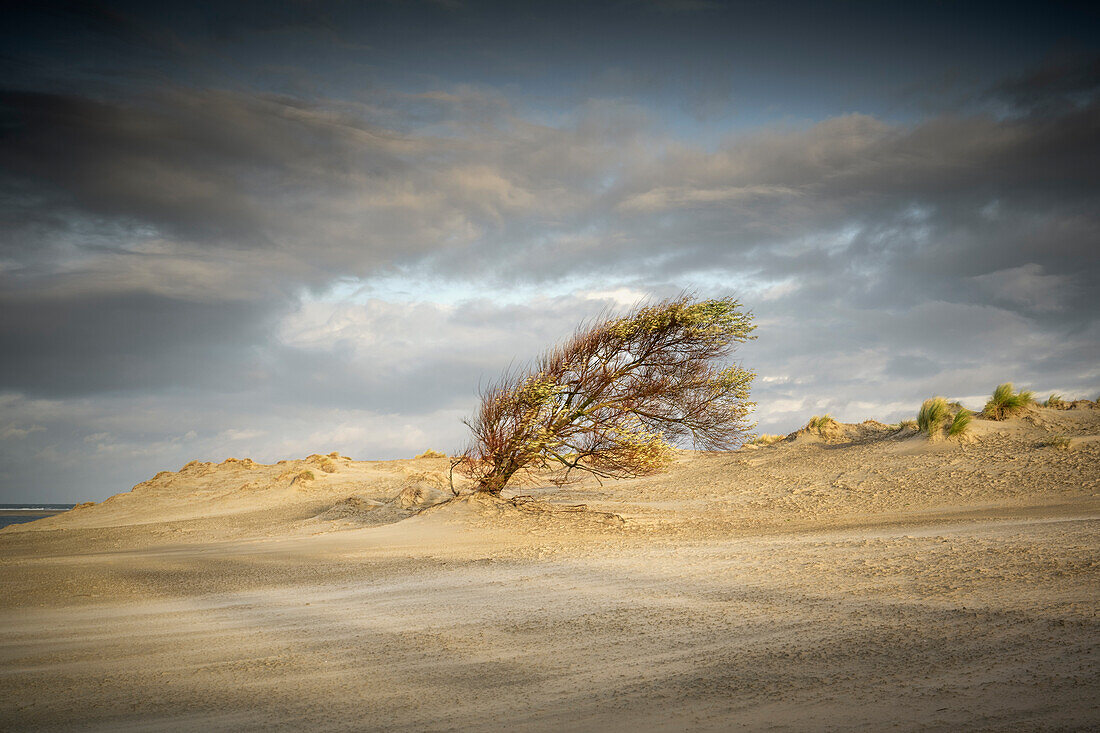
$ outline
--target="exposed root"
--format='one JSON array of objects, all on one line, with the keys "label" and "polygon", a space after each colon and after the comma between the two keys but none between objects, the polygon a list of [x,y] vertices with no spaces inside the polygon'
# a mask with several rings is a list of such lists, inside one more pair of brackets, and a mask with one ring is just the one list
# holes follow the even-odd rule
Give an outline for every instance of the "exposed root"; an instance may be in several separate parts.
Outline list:
[{"label": "exposed root", "polygon": [[513,506],[524,511],[543,513],[583,513],[590,516],[595,516],[621,524],[625,524],[623,517],[615,513],[592,510],[585,504],[567,505],[555,505],[528,495],[518,495],[505,500]]},{"label": "exposed root", "polygon": [[498,505],[506,505],[527,512],[541,514],[561,514],[568,513],[577,514],[621,525],[625,524],[625,519],[618,514],[590,509],[587,504],[565,505],[558,505],[527,495],[519,495],[508,498],[486,492],[468,492],[447,498],[439,502],[422,506],[412,513],[417,514],[438,510],[453,503],[462,501],[473,502],[479,501]]}]

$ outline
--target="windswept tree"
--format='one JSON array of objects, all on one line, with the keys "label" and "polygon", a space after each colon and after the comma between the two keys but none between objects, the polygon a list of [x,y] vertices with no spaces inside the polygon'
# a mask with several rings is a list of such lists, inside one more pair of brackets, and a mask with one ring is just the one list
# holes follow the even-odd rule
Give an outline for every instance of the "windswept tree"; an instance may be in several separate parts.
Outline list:
[{"label": "windswept tree", "polygon": [[737,344],[753,338],[752,316],[733,298],[698,301],[687,294],[655,304],[637,307],[624,317],[606,319],[580,327],[570,340],[544,353],[528,371],[507,374],[482,391],[480,410],[467,422],[473,441],[456,463],[457,469],[475,481],[477,491],[498,495],[513,480],[531,471],[550,471],[550,480],[561,485],[580,472],[603,478],[623,478],[655,473],[671,462],[674,446],[689,441],[698,448],[717,450],[738,446],[748,432],[749,388],[755,373],[725,362]]}]

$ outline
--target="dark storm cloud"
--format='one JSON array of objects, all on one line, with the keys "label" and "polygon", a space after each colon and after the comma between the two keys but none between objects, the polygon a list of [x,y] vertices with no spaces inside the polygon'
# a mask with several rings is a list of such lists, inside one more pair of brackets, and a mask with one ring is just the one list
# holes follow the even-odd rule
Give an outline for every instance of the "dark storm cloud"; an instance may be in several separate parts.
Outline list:
[{"label": "dark storm cloud", "polygon": [[[448,136],[392,131],[363,119],[373,110],[210,92],[175,91],[130,105],[53,95],[6,94],[7,124],[0,151],[13,195],[6,202],[8,257],[25,265],[1,275],[19,298],[4,328],[22,355],[8,360],[4,374],[12,387],[80,393],[115,388],[126,380],[110,353],[125,354],[137,387],[171,382],[167,343],[190,343],[209,371],[206,381],[241,372],[247,363],[196,304],[214,298],[241,301],[220,311],[254,345],[271,339],[260,313],[288,312],[301,285],[319,286],[334,276],[369,276],[397,263],[477,281],[548,283],[579,275],[651,280],[655,268],[671,280],[701,273],[737,272],[742,282],[791,283],[790,292],[775,304],[798,309],[809,303],[901,310],[927,300],[994,306],[1060,327],[1083,327],[1095,318],[1097,222],[1100,112],[1095,102],[1066,108],[1057,114],[1005,118],[947,115],[907,126],[853,114],[806,127],[742,134],[711,152],[668,139],[628,105],[587,105],[558,127],[526,123],[493,96],[488,118],[448,123]],[[31,342],[13,330],[35,314],[63,324],[66,309],[78,314],[71,337]],[[80,332],[126,333],[130,321],[164,338],[131,341],[114,350],[74,336]],[[450,110],[485,94],[461,91],[430,100]],[[86,363],[81,374],[41,365]],[[53,243],[56,254],[42,262],[42,243]]]},{"label": "dark storm cloud", "polygon": [[196,302],[174,300],[144,293],[66,298],[0,297],[0,382],[5,389],[52,396],[78,395],[107,391],[141,391],[178,388],[197,388],[219,391],[236,391],[253,386],[249,381],[260,368],[254,348],[268,341],[274,314],[269,303]]},{"label": "dark storm cloud", "polygon": [[190,241],[233,246],[270,246],[287,221],[278,208],[287,196],[319,197],[329,193],[350,175],[380,176],[402,165],[386,141],[386,133],[337,113],[327,113],[295,101],[209,91],[175,90],[131,103],[108,103],[80,97],[0,91],[3,133],[0,143],[0,166],[48,204],[28,213],[42,215],[67,205],[87,216],[121,219]]},{"label": "dark storm cloud", "polygon": [[1068,53],[1047,61],[1039,67],[999,83],[993,88],[991,97],[1004,103],[1012,110],[1034,115],[1057,112],[1095,102],[1100,91],[1100,57],[1077,53]]}]

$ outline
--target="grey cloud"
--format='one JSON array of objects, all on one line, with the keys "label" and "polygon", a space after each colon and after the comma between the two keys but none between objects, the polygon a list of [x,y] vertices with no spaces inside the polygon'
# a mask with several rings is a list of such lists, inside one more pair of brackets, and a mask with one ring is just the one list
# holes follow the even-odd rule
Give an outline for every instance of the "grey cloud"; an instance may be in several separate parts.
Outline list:
[{"label": "grey cloud", "polygon": [[118,218],[192,241],[213,241],[223,246],[272,246],[283,221],[279,207],[287,196],[323,195],[352,173],[380,174],[401,164],[386,133],[286,100],[213,92],[171,92],[130,104],[100,102],[85,98],[9,91],[0,96],[4,128],[0,153],[0,163],[10,176],[20,176],[29,191],[50,195],[50,208],[62,203],[92,216]]},{"label": "grey cloud", "polygon": [[540,299],[528,305],[499,305],[480,299],[446,307],[425,303],[395,303],[373,300],[360,304],[317,304],[286,317],[280,343],[271,359],[275,372],[270,388],[272,400],[281,394],[294,394],[296,400],[315,406],[345,407],[417,416],[443,409],[469,410],[480,386],[494,379],[508,366],[519,367],[536,357],[545,347],[566,337],[577,324],[605,305],[601,301],[576,298]]},{"label": "grey cloud", "polygon": [[417,416],[371,412],[347,405],[339,409],[297,403],[291,408],[257,399],[257,394],[227,395],[209,391],[181,395],[162,391],[154,396],[117,394],[58,400],[30,399],[20,395],[0,393],[0,406],[19,428],[31,428],[26,435],[4,435],[4,424],[0,424],[0,494],[8,500],[69,501],[103,500],[163,470],[176,470],[193,459],[219,461],[229,457],[247,457],[266,462],[336,450],[359,459],[409,457],[429,447],[451,451],[459,446],[461,412],[443,411]]},{"label": "grey cloud", "polygon": [[[175,89],[126,103],[97,101],[73,96],[7,92],[2,98],[5,130],[0,140],[0,163],[6,195],[0,213],[8,226],[0,245],[27,277],[71,270],[64,263],[81,257],[84,270],[95,256],[142,256],[151,241],[178,260],[216,258],[250,291],[259,282],[272,282],[268,292],[304,284],[321,286],[335,276],[365,276],[390,266],[454,252],[474,268],[487,269],[491,248],[527,242],[536,231],[562,229],[591,207],[589,191],[634,143],[617,107],[604,105],[584,111],[575,125],[560,130],[511,118],[505,105],[496,110],[493,123],[450,121],[443,129],[404,133],[370,122],[373,116],[409,126],[408,96],[386,95],[389,106],[340,103],[308,103],[268,96]],[[438,101],[453,110],[484,94],[475,90]],[[155,276],[144,287],[162,287]]]},{"label": "grey cloud", "polygon": [[[44,455],[56,488],[75,470],[63,456],[94,458],[116,484],[194,458],[244,452],[272,461],[298,451],[339,449],[366,457],[385,457],[429,446],[450,449],[461,440],[460,416],[473,405],[477,383],[533,356],[607,303],[577,295],[502,306],[493,297],[514,286],[631,287],[660,296],[701,282],[701,291],[736,290],[760,317],[760,339],[741,350],[746,364],[769,378],[756,386],[762,429],[789,431],[815,411],[850,419],[908,416],[925,396],[980,396],[1005,379],[1071,393],[1096,390],[1100,158],[1097,101],[1076,92],[1085,82],[1054,80],[1049,95],[1075,98],[1073,105],[1013,102],[1029,112],[1004,116],[955,112],[904,125],[861,114],[738,135],[711,150],[663,131],[630,101],[592,100],[551,123],[526,120],[500,91],[472,87],[427,94],[379,94],[364,104],[178,89],[122,101],[72,95],[7,93],[0,141],[2,241],[0,272],[0,389],[9,392],[0,450],[10,487],[32,479],[18,458],[30,450]],[[370,283],[403,272],[417,292],[444,281],[467,295],[452,306],[332,296],[333,283]],[[1012,93],[1042,96],[1041,74]]]},{"label": "grey cloud", "polygon": [[[125,232],[116,248],[133,249],[152,235],[169,242],[181,257],[213,247],[257,253],[229,265],[240,280],[321,283],[336,275],[366,276],[392,264],[432,260],[442,272],[549,280],[596,268],[643,275],[652,258],[680,270],[716,265],[752,270],[754,249],[771,265],[760,274],[781,277],[782,263],[797,264],[783,249],[800,240],[820,249],[822,233],[859,229],[852,258],[899,254],[924,248],[905,237],[923,230],[941,239],[969,228],[978,246],[963,248],[972,259],[987,252],[1002,257],[993,270],[1022,266],[1037,257],[988,241],[999,225],[981,213],[994,202],[1014,217],[1048,211],[1091,219],[1100,153],[1092,131],[1100,121],[1093,106],[1041,120],[943,117],[914,126],[895,126],[859,114],[825,121],[808,129],[760,133],[731,141],[713,154],[661,140],[628,105],[588,106],[557,128],[520,121],[503,105],[489,123],[451,124],[447,137],[381,128],[363,119],[375,112],[364,108],[342,110],[228,93],[176,93],[128,107],[53,97],[19,97],[21,110],[0,155],[19,196],[10,197],[6,219],[14,225],[6,248],[16,259],[33,257],[23,238],[33,236],[58,243],[59,258]],[[912,209],[931,212],[924,222],[904,221]]]},{"label": "grey cloud", "polygon": [[1055,113],[1095,102],[1100,88],[1100,57],[1073,53],[1064,53],[1029,72],[1001,82],[988,92],[988,97],[1004,103],[1014,112],[1034,115]]},{"label": "grey cloud", "polygon": [[[792,282],[787,302],[905,310],[930,298],[972,305],[992,304],[1040,319],[1055,315],[1079,326],[1094,317],[1096,246],[1097,140],[1088,134],[1098,113],[1092,106],[1041,120],[945,117],[905,127],[856,114],[806,128],[760,132],[731,140],[714,153],[659,138],[631,105],[591,103],[558,128],[525,122],[500,103],[489,123],[452,123],[447,136],[392,131],[366,122],[367,109],[342,109],[222,93],[172,93],[136,107],[32,96],[2,158],[16,175],[68,198],[84,219],[106,222],[111,229],[91,238],[47,205],[52,218],[36,225],[60,243],[53,263],[8,272],[7,283],[30,302],[32,292],[146,293],[179,305],[178,324],[186,321],[187,300],[203,301],[222,293],[287,311],[303,285],[321,288],[333,277],[368,276],[398,262],[473,282],[548,281],[579,275],[624,279],[728,272],[748,281]],[[30,350],[69,362],[88,344],[73,338]],[[116,307],[101,310],[106,323],[123,324],[128,317]],[[42,254],[22,238],[9,246],[31,258]],[[37,153],[47,161],[38,180],[31,181]],[[440,105],[462,105],[463,94],[435,99]],[[32,362],[13,359],[12,375]],[[124,244],[103,245],[122,230]],[[111,380],[74,381],[88,388]],[[269,338],[253,328],[257,344]],[[98,187],[93,170],[108,182]]]},{"label": "grey cloud", "polygon": [[262,369],[254,349],[268,337],[274,315],[270,303],[192,302],[147,295],[122,294],[105,296],[44,299],[27,296],[3,296],[0,303],[0,386],[35,395],[78,395],[93,392],[183,388],[234,391],[248,388]]}]

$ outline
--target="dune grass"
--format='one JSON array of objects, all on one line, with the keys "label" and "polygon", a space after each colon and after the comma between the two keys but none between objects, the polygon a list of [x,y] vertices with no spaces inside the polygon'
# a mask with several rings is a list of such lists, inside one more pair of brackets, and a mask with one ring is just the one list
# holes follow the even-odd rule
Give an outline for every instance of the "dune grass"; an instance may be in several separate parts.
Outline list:
[{"label": "dune grass", "polygon": [[779,435],[762,433],[754,437],[750,442],[750,444],[755,445],[767,446],[783,440],[786,437],[783,435]]},{"label": "dune grass", "polygon": [[427,449],[426,451],[414,457],[417,459],[436,458],[446,458],[447,454],[431,449]]},{"label": "dune grass", "polygon": [[1053,408],[1059,408],[1064,406],[1065,402],[1061,394],[1051,394],[1043,404],[1044,407]]},{"label": "dune grass", "polygon": [[1022,411],[1027,406],[1035,402],[1033,392],[1027,391],[1014,392],[1013,383],[1003,383],[995,389],[991,398],[986,404],[983,410],[983,415],[994,420],[1002,420],[1007,419]]},{"label": "dune grass", "polygon": [[948,430],[948,437],[956,437],[965,434],[968,430],[974,413],[964,407],[962,407],[956,412]]},{"label": "dune grass", "polygon": [[1059,434],[1050,439],[1047,445],[1053,449],[1067,451],[1071,449],[1071,442],[1068,436]]},{"label": "dune grass", "polygon": [[919,431],[926,434],[930,437],[939,433],[944,424],[947,420],[950,412],[948,404],[943,397],[934,397],[924,401],[918,413],[917,422]]},{"label": "dune grass", "polygon": [[814,431],[819,433],[830,424],[835,424],[837,421],[828,414],[821,416],[812,416],[806,426],[806,430]]}]

